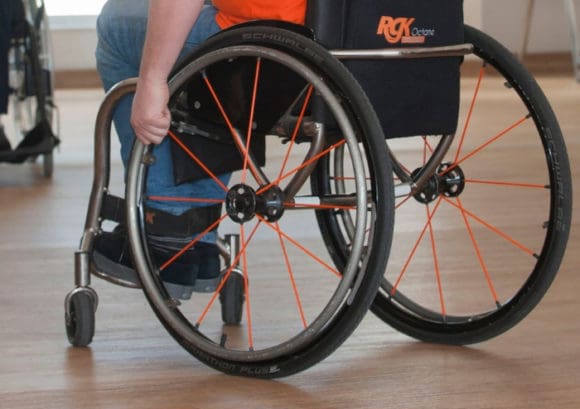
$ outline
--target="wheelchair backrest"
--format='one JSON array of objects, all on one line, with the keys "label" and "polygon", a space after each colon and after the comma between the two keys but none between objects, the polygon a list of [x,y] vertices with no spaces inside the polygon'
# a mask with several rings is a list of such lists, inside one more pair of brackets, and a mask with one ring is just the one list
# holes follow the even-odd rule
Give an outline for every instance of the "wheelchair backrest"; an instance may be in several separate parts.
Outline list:
[{"label": "wheelchair backrest", "polygon": [[[330,49],[367,49],[444,46],[463,43],[463,19],[462,0],[309,0],[306,23],[314,31],[317,41]],[[452,133],[456,130],[459,102],[459,68],[462,58],[456,57],[407,60],[349,60],[344,62],[366,92],[380,119],[387,137]]]}]

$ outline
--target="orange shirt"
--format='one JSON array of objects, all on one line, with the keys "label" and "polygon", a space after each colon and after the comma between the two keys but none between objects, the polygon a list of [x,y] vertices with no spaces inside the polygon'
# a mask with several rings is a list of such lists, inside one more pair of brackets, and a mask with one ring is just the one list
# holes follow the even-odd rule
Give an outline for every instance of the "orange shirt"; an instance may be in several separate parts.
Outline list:
[{"label": "orange shirt", "polygon": [[252,20],[261,19],[272,19],[288,21],[300,24],[304,24],[305,13],[306,9],[306,0],[213,0],[214,5],[218,11],[216,17],[216,21],[220,28],[224,29],[236,24]]}]

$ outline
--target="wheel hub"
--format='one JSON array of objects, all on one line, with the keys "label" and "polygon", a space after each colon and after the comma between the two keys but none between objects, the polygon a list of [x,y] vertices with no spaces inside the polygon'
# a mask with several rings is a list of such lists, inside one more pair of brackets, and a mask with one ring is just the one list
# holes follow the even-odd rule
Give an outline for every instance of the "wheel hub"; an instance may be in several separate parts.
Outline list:
[{"label": "wheel hub", "polygon": [[[459,165],[454,165],[450,163],[444,163],[439,165],[434,175],[433,175],[426,181],[421,190],[414,194],[414,198],[419,202],[425,204],[431,203],[435,200],[442,194],[447,197],[457,197],[463,192],[465,185],[465,177],[464,173]],[[422,168],[418,168],[412,172],[412,177],[414,178],[421,172]]]},{"label": "wheel hub", "polygon": [[452,166],[452,163],[442,163],[437,170],[437,175],[441,175],[443,176],[438,176],[440,180],[440,191],[447,197],[458,197],[463,191],[465,187],[465,177],[464,173],[459,165]]},{"label": "wheel hub", "polygon": [[231,219],[235,222],[241,224],[245,223],[253,219],[257,214],[261,216],[269,222],[274,222],[280,219],[284,212],[284,194],[278,186],[274,186],[259,194],[250,186],[243,184],[237,184],[228,191],[225,202],[226,211]]}]

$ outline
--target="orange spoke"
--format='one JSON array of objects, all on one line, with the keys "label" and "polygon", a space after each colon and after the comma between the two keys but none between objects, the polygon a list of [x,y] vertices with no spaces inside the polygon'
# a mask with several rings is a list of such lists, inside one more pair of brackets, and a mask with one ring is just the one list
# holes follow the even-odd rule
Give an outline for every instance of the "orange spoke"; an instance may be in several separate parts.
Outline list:
[{"label": "orange spoke", "polygon": [[[536,253],[511,237],[496,227],[488,223],[471,212],[464,208],[463,207],[463,211],[472,218],[490,230],[522,250],[532,256],[537,257]],[[441,196],[446,202],[457,208],[459,208],[456,204],[447,198],[443,196]]]},{"label": "orange spoke", "polygon": [[289,157],[292,150],[301,125],[304,117],[307,106],[309,103],[313,90],[313,85],[309,85],[306,97],[294,129],[291,139],[289,143],[289,146],[282,164],[278,177],[280,178],[284,172],[286,168]]},{"label": "orange spoke", "polygon": [[[248,342],[249,350],[252,351],[254,350],[253,337],[252,317],[251,310],[251,303],[248,282],[247,252],[243,250],[242,255],[242,265],[244,281],[244,288],[246,311],[246,315],[248,331]],[[245,229],[244,224],[240,224],[240,237],[243,244],[245,241]]]},{"label": "orange spoke", "polygon": [[417,250],[419,245],[422,241],[425,234],[430,224],[431,220],[435,215],[441,203],[442,198],[440,197],[435,206],[433,210],[423,228],[410,253],[391,291],[391,295],[394,296],[414,256]]},{"label": "orange spoke", "polygon": [[466,179],[465,181],[470,183],[481,184],[496,185],[501,186],[520,187],[527,188],[544,189],[548,189],[551,187],[548,185],[540,184],[524,183],[501,181],[480,180],[476,179]]},{"label": "orange spoke", "polygon": [[181,202],[204,203],[209,203],[220,204],[224,202],[224,199],[196,198],[180,197],[158,196],[150,196],[146,199],[154,201]]},{"label": "orange spoke", "polygon": [[434,233],[431,220],[432,220],[432,215],[430,212],[430,207],[427,203],[426,209],[428,220],[428,227],[430,238],[431,247],[435,271],[438,290],[439,298],[440,300],[441,312],[444,318],[446,315],[446,310],[444,300],[441,278],[441,275],[438,258],[436,249]]},{"label": "orange spoke", "polygon": [[278,232],[278,236],[283,253],[286,265],[291,283],[294,295],[301,320],[304,328],[307,328],[307,324],[303,307],[297,286],[292,268],[290,263],[289,258],[285,244],[281,233],[280,232],[280,228],[278,223],[276,223],[275,227]]},{"label": "orange spoke", "polygon": [[518,127],[526,121],[532,117],[528,114],[510,126],[499,133],[495,136],[491,138],[486,142],[465,156],[461,159],[457,161],[443,172],[442,172],[441,176],[448,173],[460,164],[476,155],[486,148],[490,145],[497,141],[513,130]]},{"label": "orange spoke", "polygon": [[307,161],[303,163],[299,166],[288,172],[274,181],[263,187],[258,190],[256,194],[260,194],[266,191],[272,187],[278,184],[283,180],[288,177],[294,174],[300,170],[308,166],[329,153],[333,150],[339,147],[347,141],[343,139],[340,141],[328,147],[328,148],[311,158]]},{"label": "orange spoke", "polygon": [[256,214],[256,216],[259,220],[263,222],[269,227],[280,234],[287,240],[295,246],[301,250],[309,256],[315,261],[327,269],[341,279],[342,274],[321,259],[303,246],[295,240],[282,231],[279,227],[275,226],[267,221],[259,215]]},{"label": "orange spoke", "polygon": [[328,179],[335,181],[348,181],[355,180],[355,178],[353,177],[342,177],[332,176]]},{"label": "orange spoke", "polygon": [[329,205],[321,204],[316,204],[298,203],[284,202],[283,204],[285,208],[314,209],[326,209],[349,210],[355,210],[357,206],[351,205],[350,206],[344,205],[337,205],[327,204]]},{"label": "orange spoke", "polygon": [[200,317],[196,323],[196,327],[199,327],[202,323],[213,305],[231,274],[231,273],[238,264],[242,255],[245,251],[250,242],[261,223],[262,222],[258,222],[255,226],[246,242],[242,241],[242,245],[238,253],[231,263],[223,277],[218,287],[214,292],[210,300],[203,311]]},{"label": "orange spoke", "polygon": [[168,135],[189,155],[208,175],[212,179],[225,191],[227,192],[228,190],[221,180],[210,170],[205,165],[181,140],[169,129]]},{"label": "orange spoke", "polygon": [[433,154],[434,150],[433,147],[432,147],[427,138],[427,136],[422,136],[422,138],[424,142],[424,144],[431,154],[432,152]]},{"label": "orange spoke", "polygon": [[[410,175],[412,172],[405,166],[401,163],[398,163],[398,164],[404,172],[408,175]],[[395,180],[400,179],[398,176],[395,176]]]},{"label": "orange spoke", "polygon": [[217,227],[229,214],[226,213],[207,228],[202,232],[197,235],[194,239],[163,264],[159,269],[162,271],[170,265],[188,250],[192,247],[208,233]]},{"label": "orange spoke", "polygon": [[470,124],[476,101],[478,96],[481,85],[485,72],[486,65],[484,64],[481,68],[479,74],[475,90],[464,126],[457,151],[454,160],[454,164],[458,161],[468,129]]},{"label": "orange spoke", "polygon": [[[332,176],[328,179],[335,181],[351,181],[356,179],[353,177],[344,177]],[[370,177],[366,177],[365,180],[370,181],[371,179]],[[399,180],[396,178],[395,176],[395,180]]]},{"label": "orange spoke", "polygon": [[457,203],[460,210],[475,251],[479,261],[481,267],[486,279],[489,288],[496,305],[500,305],[498,296],[493,284],[489,271],[484,261],[483,256],[472,229],[466,214],[465,210],[459,197],[456,197]]},{"label": "orange spoke", "polygon": [[408,195],[407,197],[400,202],[395,206],[395,210],[402,206],[405,203],[414,196],[410,195]]},{"label": "orange spoke", "polygon": [[[203,76],[204,80],[223,118],[226,123],[233,138],[240,152],[243,156],[245,160],[247,160],[248,152],[240,137],[238,133],[232,124],[211,83],[205,72],[204,71]],[[253,163],[250,161],[248,163],[251,171],[258,184],[261,185],[265,183],[260,176]]]},{"label": "orange spoke", "polygon": [[[258,85],[259,76],[261,64],[261,58],[257,58],[256,67],[252,97],[250,112],[250,116],[249,120],[246,141],[245,153],[250,152],[250,146],[253,127],[253,123],[254,117],[256,100]],[[242,183],[246,183],[246,178],[248,162],[248,154],[244,154],[244,162],[242,172]]]}]

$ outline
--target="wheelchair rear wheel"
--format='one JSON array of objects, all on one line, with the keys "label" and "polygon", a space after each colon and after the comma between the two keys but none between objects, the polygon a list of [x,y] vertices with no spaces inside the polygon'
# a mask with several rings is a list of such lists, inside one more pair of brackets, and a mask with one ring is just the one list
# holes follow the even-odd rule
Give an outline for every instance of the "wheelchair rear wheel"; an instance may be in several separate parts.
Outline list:
[{"label": "wheelchair rear wheel", "polygon": [[[170,334],[190,353],[207,364],[226,373],[266,378],[286,376],[307,368],[324,358],[338,347],[356,327],[372,302],[385,267],[392,234],[393,195],[389,161],[379,123],[366,97],[343,66],[324,49],[301,34],[279,28],[250,25],[220,33],[196,50],[170,79],[173,128],[169,136],[177,149],[185,152],[190,159],[189,167],[202,170],[216,185],[212,196],[154,197],[147,194],[149,168],[155,161],[156,150],[135,144],[129,168],[127,186],[128,225],[134,260],[146,295],[153,309]],[[183,253],[175,249],[174,256],[163,263],[155,261],[154,244],[147,226],[145,204],[153,202],[164,204],[173,201],[193,202],[224,206],[220,216],[210,222],[207,228],[185,245],[184,249],[195,245],[219,226],[221,232],[239,236],[239,251],[227,256],[219,284],[209,293],[193,293],[191,300],[179,302],[170,297],[159,276]],[[334,266],[321,236],[311,233],[317,211],[333,212],[346,207],[352,212],[354,229],[348,255],[340,266]],[[316,163],[339,147],[350,154],[346,166],[354,178],[347,191],[322,196],[311,190],[308,182]],[[205,139],[217,140],[225,148],[236,147],[240,168],[227,177],[220,173],[230,164],[216,164],[213,156],[193,151]],[[226,314],[216,305],[231,274],[242,274],[243,297],[236,295],[243,305],[243,318],[238,326],[237,307],[227,308]],[[332,119],[342,136],[332,140],[326,138],[322,119]],[[289,135],[283,132],[291,122]]]},{"label": "wheelchair rear wheel", "polygon": [[[379,292],[371,308],[376,315],[401,332],[424,341],[449,344],[467,344],[484,341],[509,329],[526,316],[540,301],[555,277],[563,256],[569,232],[571,213],[571,177],[564,141],[554,113],[535,80],[506,48],[485,34],[471,27],[465,27],[466,42],[474,44],[476,61],[469,58],[463,62],[460,121],[454,144],[440,163],[435,164],[436,172],[417,193],[400,195],[396,204],[395,237],[388,266]],[[448,139],[440,136],[419,136],[388,141],[394,165],[396,183],[413,182],[421,169],[429,166],[432,153]],[[347,255],[352,222],[347,210],[319,217],[319,223],[338,262]],[[336,149],[320,168],[320,186],[326,186],[321,194],[340,192],[350,177],[342,167],[344,153]],[[476,75],[467,75],[466,71],[475,66]]]}]

